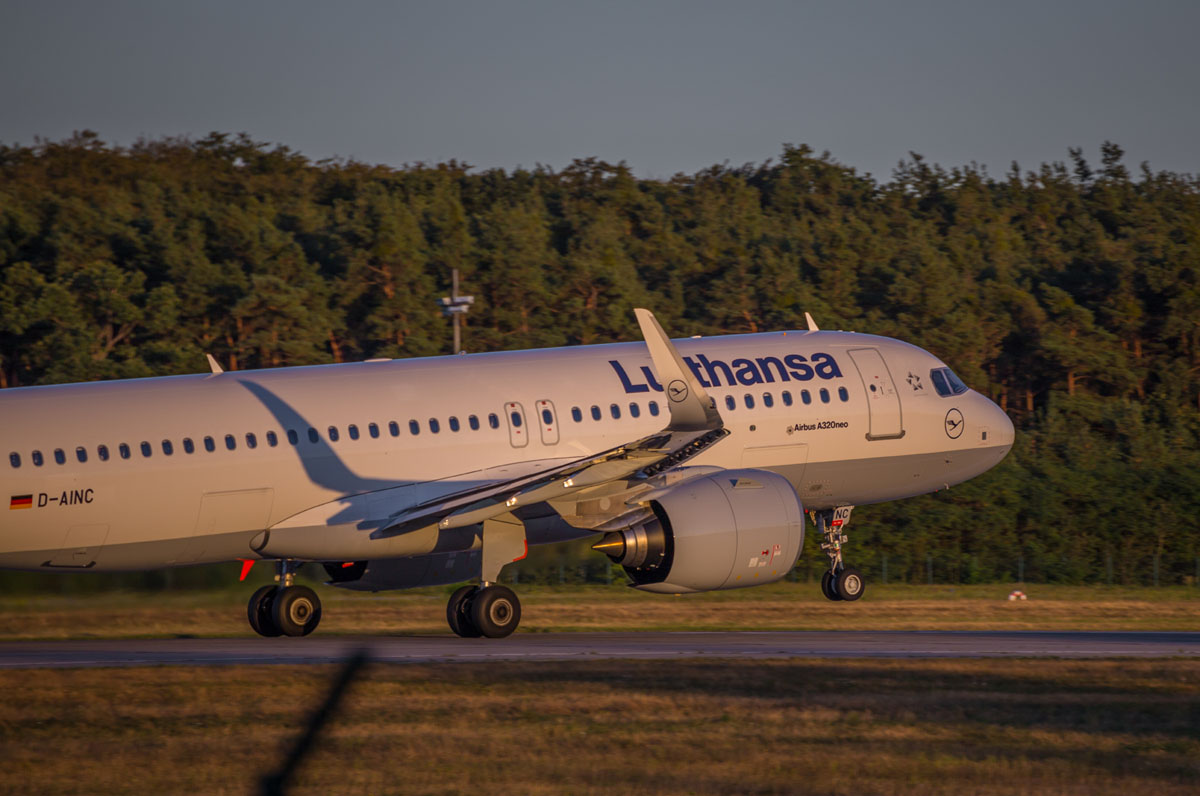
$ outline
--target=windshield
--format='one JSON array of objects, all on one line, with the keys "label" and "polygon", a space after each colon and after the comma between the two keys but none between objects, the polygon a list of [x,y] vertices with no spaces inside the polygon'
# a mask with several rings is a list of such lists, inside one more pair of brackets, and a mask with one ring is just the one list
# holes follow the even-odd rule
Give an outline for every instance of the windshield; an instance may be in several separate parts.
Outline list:
[{"label": "windshield", "polygon": [[931,369],[930,376],[938,396],[948,397],[964,393],[969,389],[949,367]]}]

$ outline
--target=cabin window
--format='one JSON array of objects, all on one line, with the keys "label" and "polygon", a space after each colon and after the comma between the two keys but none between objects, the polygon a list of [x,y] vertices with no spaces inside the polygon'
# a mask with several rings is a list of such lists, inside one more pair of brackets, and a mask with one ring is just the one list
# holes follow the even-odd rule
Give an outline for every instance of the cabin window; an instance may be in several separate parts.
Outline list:
[{"label": "cabin window", "polygon": [[337,442],[339,439],[339,433],[337,427],[332,425],[327,428],[328,438],[331,442]]},{"label": "cabin window", "polygon": [[354,424],[350,424],[347,428],[348,435],[351,440],[358,440],[360,436],[359,428]]},{"label": "cabin window", "polygon": [[803,404],[808,405],[812,403],[812,398],[810,392],[807,390],[801,390],[801,399]]},{"label": "cabin window", "polygon": [[460,422],[456,416],[451,416],[448,421],[448,425],[450,430],[457,433],[460,429]]},{"label": "cabin window", "polygon": [[414,420],[409,420],[409,429],[411,434],[415,436],[420,433],[420,427],[418,421]]},{"label": "cabin window", "polygon": [[755,405],[754,397],[750,394],[744,394],[744,402],[747,409],[753,409]]},{"label": "cabin window", "polygon": [[514,428],[519,428],[522,424],[522,417],[520,413],[516,411],[512,411],[510,414],[510,419],[511,423]]},{"label": "cabin window", "polygon": [[431,432],[436,434],[440,432],[440,425],[439,421],[435,418],[430,418],[428,422],[429,428]]},{"label": "cabin window", "polygon": [[226,434],[225,437],[225,446],[228,450],[232,451],[236,449],[236,438],[231,434]]},{"label": "cabin window", "polygon": [[735,398],[731,395],[727,395],[725,400],[726,406],[728,410],[732,410],[736,409],[736,402]]},{"label": "cabin window", "polygon": [[621,411],[619,406],[615,403],[610,405],[610,412],[613,419],[619,419],[621,416]]},{"label": "cabin window", "polygon": [[163,440],[161,444],[162,450],[164,454],[169,456],[173,454],[173,443],[169,440]]},{"label": "cabin window", "polygon": [[468,419],[468,424],[471,430],[479,430],[480,424],[477,416],[471,414]]},{"label": "cabin window", "polygon": [[553,422],[553,416],[549,409],[543,409],[541,414],[543,423],[547,426],[552,426]]},{"label": "cabin window", "polygon": [[151,457],[152,453],[152,448],[151,444],[147,441],[142,441],[140,444],[140,449],[143,457]]},{"label": "cabin window", "polygon": [[656,401],[650,401],[648,405],[649,411],[652,416],[659,416],[659,409],[658,405]]},{"label": "cabin window", "polygon": [[602,415],[601,411],[599,407],[594,404],[591,408],[590,413],[593,419],[594,420],[599,421]]},{"label": "cabin window", "polygon": [[266,441],[270,447],[276,447],[278,444],[278,438],[277,434],[273,430],[269,430],[265,435]]},{"label": "cabin window", "polygon": [[298,444],[298,433],[293,429],[288,429],[286,433],[289,443],[294,446]]},{"label": "cabin window", "polygon": [[377,438],[380,436],[380,432],[379,428],[377,424],[372,422],[368,426],[368,432],[371,438]]},{"label": "cabin window", "polygon": [[88,458],[87,452],[85,448],[81,446],[76,448],[76,454],[77,460],[81,463],[86,463]]},{"label": "cabin window", "polygon": [[764,407],[769,408],[773,407],[774,401],[773,395],[768,392],[763,394],[762,398]]},{"label": "cabin window", "polygon": [[315,444],[319,442],[319,434],[315,428],[309,427],[307,431],[307,436],[311,444]]},{"label": "cabin window", "polygon": [[631,417],[636,418],[640,417],[640,408],[637,403],[631,402],[629,405],[629,412]]},{"label": "cabin window", "polygon": [[215,443],[214,439],[210,436],[206,436],[203,441],[206,452],[211,452],[215,451]]},{"label": "cabin window", "polygon": [[399,424],[395,421],[390,421],[388,425],[390,435],[393,437],[397,437],[400,435],[400,431]]},{"label": "cabin window", "polygon": [[65,464],[66,457],[64,451],[61,449],[55,449],[54,454],[54,458],[56,463],[60,465]]},{"label": "cabin window", "polygon": [[14,468],[19,468],[21,465],[21,459],[19,453],[15,452],[10,452],[10,465]]},{"label": "cabin window", "polygon": [[577,423],[582,421],[583,417],[581,409],[577,406],[574,406],[571,411],[572,419]]},{"label": "cabin window", "polygon": [[498,416],[494,413],[490,413],[488,417],[488,421],[489,425],[492,429],[498,429],[500,424]]},{"label": "cabin window", "polygon": [[844,402],[848,402],[849,398],[848,390],[844,387],[838,387],[838,393],[839,399]]},{"label": "cabin window", "polygon": [[257,444],[257,440],[255,434],[251,432],[245,434],[245,440],[248,448],[252,449],[256,448]]},{"label": "cabin window", "polygon": [[101,444],[97,446],[97,453],[99,460],[104,461],[108,461],[110,457],[109,450],[106,445]]},{"label": "cabin window", "polygon": [[186,454],[190,454],[194,453],[195,447],[192,439],[186,437],[182,440],[183,448]]},{"label": "cabin window", "polygon": [[40,450],[34,450],[31,455],[31,459],[34,465],[34,466],[41,467],[43,464],[43,458],[42,454]]},{"label": "cabin window", "polygon": [[793,402],[792,396],[790,391],[783,391],[781,395],[782,401],[785,406],[792,406]]},{"label": "cabin window", "polygon": [[820,398],[822,403],[830,403],[830,394],[827,388],[821,388],[819,392]]},{"label": "cabin window", "polygon": [[122,459],[129,459],[131,456],[131,451],[129,445],[125,443],[120,443],[118,447],[119,454]]}]

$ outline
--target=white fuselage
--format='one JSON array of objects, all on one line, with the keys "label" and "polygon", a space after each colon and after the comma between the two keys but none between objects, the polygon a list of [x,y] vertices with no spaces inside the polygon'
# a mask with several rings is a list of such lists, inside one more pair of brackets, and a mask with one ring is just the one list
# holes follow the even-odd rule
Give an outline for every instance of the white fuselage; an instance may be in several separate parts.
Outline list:
[{"label": "white fuselage", "polygon": [[[11,499],[0,525],[0,567],[86,567],[93,570],[146,568],[258,557],[250,543],[270,528],[278,535],[321,507],[376,493],[413,504],[493,479],[513,477],[557,461],[570,461],[653,433],[667,424],[667,407],[644,343],[629,343],[1,390],[0,493]],[[943,397],[935,391],[930,372],[945,365],[929,353],[895,339],[840,332],[783,332],[674,341],[712,397],[731,435],[687,464],[770,469],[791,480],[806,509],[872,503],[936,491],[974,476],[999,463],[1013,443],[1013,425],[999,408],[974,390]],[[559,541],[589,533],[549,519],[530,531],[530,543]],[[434,549],[436,539],[415,539],[410,543],[390,539],[375,549],[380,557],[418,555]],[[329,561],[370,556],[372,539],[353,550],[330,549]],[[331,527],[338,522],[336,509],[323,514]]]}]

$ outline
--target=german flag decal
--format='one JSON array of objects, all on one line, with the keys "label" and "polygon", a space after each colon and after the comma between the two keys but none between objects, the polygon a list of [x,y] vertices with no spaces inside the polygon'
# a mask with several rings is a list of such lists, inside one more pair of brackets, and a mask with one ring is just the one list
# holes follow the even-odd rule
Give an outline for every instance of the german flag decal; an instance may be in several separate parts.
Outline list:
[{"label": "german flag decal", "polygon": [[33,507],[32,495],[30,494],[24,495],[12,496],[10,500],[10,510],[23,509],[29,509]]}]

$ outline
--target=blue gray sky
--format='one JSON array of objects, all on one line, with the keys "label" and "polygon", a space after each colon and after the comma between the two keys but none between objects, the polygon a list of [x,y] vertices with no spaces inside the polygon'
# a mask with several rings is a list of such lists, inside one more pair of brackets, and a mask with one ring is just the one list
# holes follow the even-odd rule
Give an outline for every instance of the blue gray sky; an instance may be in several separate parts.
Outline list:
[{"label": "blue gray sky", "polygon": [[1081,146],[1093,161],[1106,138],[1124,146],[1130,166],[1147,159],[1153,168],[1200,174],[1200,3],[1171,0],[1124,2],[849,0],[842,2],[630,2],[323,2],[250,0],[69,2],[0,0],[0,142],[19,145],[93,128],[107,141],[126,145],[141,137],[202,136],[211,131],[246,132],[257,140],[282,143],[314,159],[337,156],[390,165],[458,159],[480,168],[563,167],[579,156],[626,162],[641,176],[665,177],[727,162],[733,166],[777,157],[786,141],[828,151],[839,161],[885,180],[910,150],[948,167],[977,161],[999,176],[1016,160],[1026,169],[1067,157],[1067,147]]}]

